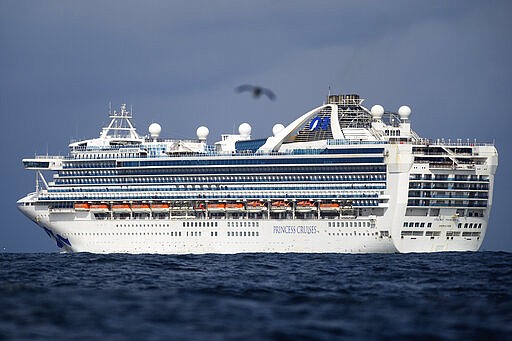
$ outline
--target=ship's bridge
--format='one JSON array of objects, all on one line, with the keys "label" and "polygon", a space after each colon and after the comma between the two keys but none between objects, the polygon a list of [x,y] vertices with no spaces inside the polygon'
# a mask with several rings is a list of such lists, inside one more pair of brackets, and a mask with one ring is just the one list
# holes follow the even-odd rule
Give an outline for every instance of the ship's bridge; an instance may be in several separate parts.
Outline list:
[{"label": "ship's bridge", "polygon": [[22,160],[25,169],[34,170],[58,170],[62,169],[62,162],[65,158],[62,156],[36,156],[35,158],[27,159]]}]

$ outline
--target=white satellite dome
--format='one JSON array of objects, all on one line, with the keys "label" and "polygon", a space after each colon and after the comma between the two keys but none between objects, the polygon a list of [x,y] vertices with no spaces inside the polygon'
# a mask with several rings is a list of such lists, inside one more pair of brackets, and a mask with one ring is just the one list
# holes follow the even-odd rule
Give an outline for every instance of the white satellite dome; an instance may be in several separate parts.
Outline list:
[{"label": "white satellite dome", "polygon": [[251,133],[252,131],[252,127],[247,123],[241,123],[238,129],[239,133],[242,138],[250,138]]},{"label": "white satellite dome", "polygon": [[201,126],[196,129],[197,138],[201,141],[206,141],[207,138],[209,134],[209,129],[205,126]]},{"label": "white satellite dome", "polygon": [[157,123],[153,123],[149,126],[148,130],[152,138],[158,138],[161,132],[161,126]]},{"label": "white satellite dome", "polygon": [[408,120],[411,114],[411,110],[409,106],[404,106],[406,105],[402,106],[398,109],[398,114],[400,118],[402,121],[407,120]]},{"label": "white satellite dome", "polygon": [[379,105],[374,105],[373,107],[372,105],[371,112],[372,118],[376,120],[380,120],[382,117],[384,113],[384,109],[383,106]]},{"label": "white satellite dome", "polygon": [[274,136],[275,136],[281,132],[285,127],[284,125],[280,124],[275,124],[272,129],[272,132]]}]

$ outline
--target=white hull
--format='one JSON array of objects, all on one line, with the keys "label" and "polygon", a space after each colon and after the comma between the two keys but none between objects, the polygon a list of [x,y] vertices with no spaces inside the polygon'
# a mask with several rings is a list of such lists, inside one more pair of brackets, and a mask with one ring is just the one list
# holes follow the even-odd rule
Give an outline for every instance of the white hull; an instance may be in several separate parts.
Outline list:
[{"label": "white hull", "polygon": [[[424,228],[421,236],[403,236],[399,233],[395,235],[379,226],[387,225],[384,218],[377,218],[373,224],[367,219],[261,220],[233,220],[221,219],[217,220],[163,219],[131,220],[90,220],[91,215],[87,212],[54,212],[50,213],[46,210],[20,206],[20,210],[46,230],[49,236],[57,241],[65,252],[183,254],[222,253],[226,254],[267,252],[326,253],[382,253],[407,252],[472,251],[477,251],[482,243],[487,224],[483,218],[462,219],[431,217],[416,221],[424,222],[425,226],[430,222],[431,228]],[[470,221],[476,226],[481,223],[483,227],[469,230],[456,228],[461,221]],[[365,227],[358,227],[359,222],[364,222]],[[475,236],[464,236],[464,234],[475,234]],[[453,231],[460,234],[452,236]]]}]

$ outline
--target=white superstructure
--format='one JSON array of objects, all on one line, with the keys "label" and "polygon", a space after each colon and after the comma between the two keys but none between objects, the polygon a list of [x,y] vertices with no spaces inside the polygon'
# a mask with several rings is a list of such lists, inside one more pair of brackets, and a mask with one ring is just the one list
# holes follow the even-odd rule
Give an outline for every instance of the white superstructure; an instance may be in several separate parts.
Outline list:
[{"label": "white superstructure", "polygon": [[[213,145],[207,144],[209,129],[203,126],[197,128],[197,140],[168,140],[160,138],[161,126],[155,122],[149,126],[149,136],[140,136],[131,122],[132,115],[123,104],[119,112],[109,112],[111,121],[98,138],[71,143],[69,157],[40,156],[23,160],[24,167],[36,171],[36,191],[17,201],[19,209],[45,230],[61,249],[68,252],[185,253],[296,252],[400,252],[477,251],[484,238],[491,208],[494,177],[498,161],[494,145],[465,141],[433,141],[421,138],[411,128],[409,107],[401,106],[396,114],[387,112],[378,104],[367,110],[358,95],[328,95],[327,103],[304,114],[287,126],[277,124],[272,128],[273,135],[264,139],[251,139],[251,125],[240,124],[239,134],[226,134]],[[44,176],[49,172],[54,174],[50,182]]]}]

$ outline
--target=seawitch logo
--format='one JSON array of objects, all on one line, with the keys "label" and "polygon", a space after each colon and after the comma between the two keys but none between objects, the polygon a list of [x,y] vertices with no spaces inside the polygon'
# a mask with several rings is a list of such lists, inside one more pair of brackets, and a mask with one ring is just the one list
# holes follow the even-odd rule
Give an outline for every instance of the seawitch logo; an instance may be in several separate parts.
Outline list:
[{"label": "seawitch logo", "polygon": [[321,130],[326,130],[329,128],[330,122],[330,117],[325,117],[323,118],[319,116],[317,116],[311,121],[309,127],[310,131]]}]

